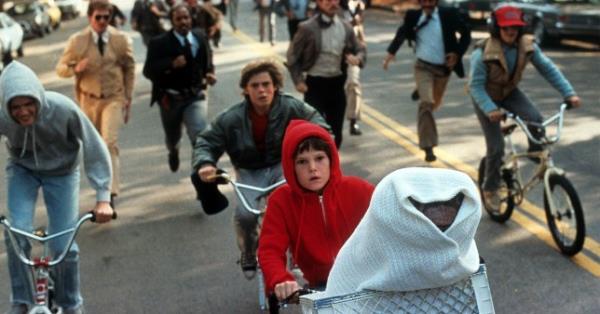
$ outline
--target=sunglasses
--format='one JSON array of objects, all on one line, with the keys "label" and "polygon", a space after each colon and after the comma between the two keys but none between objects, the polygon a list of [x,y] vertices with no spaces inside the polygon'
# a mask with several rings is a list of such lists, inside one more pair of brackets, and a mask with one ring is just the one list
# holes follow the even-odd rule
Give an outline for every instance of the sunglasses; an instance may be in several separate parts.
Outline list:
[{"label": "sunglasses", "polygon": [[94,18],[96,21],[107,20],[107,22],[110,18],[110,15],[95,15]]}]

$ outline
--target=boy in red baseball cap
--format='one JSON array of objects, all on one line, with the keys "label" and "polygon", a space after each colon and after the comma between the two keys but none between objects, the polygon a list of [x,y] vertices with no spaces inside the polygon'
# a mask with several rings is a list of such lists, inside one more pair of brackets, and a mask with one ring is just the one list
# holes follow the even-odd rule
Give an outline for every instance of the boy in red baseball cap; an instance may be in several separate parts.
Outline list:
[{"label": "boy in red baseball cap", "polygon": [[[527,121],[541,123],[543,118],[539,111],[518,87],[520,81],[528,63],[531,62],[542,76],[561,94],[563,98],[575,107],[580,106],[581,101],[570,84],[551,60],[544,55],[534,40],[533,36],[524,34],[523,29],[526,24],[521,10],[511,6],[500,6],[493,12],[490,30],[491,36],[475,45],[471,58],[470,77],[468,84],[470,94],[474,103],[475,111],[483,131],[486,142],[485,172],[483,180],[483,195],[484,204],[489,211],[499,211],[500,201],[504,190],[501,186],[501,179],[500,168],[504,151],[504,142],[501,131],[500,122],[503,116],[503,110],[511,112]],[[529,131],[537,138],[543,136],[544,131],[533,127]],[[538,151],[542,149],[540,145],[529,142],[529,152]],[[533,162],[540,162],[532,157]]]}]

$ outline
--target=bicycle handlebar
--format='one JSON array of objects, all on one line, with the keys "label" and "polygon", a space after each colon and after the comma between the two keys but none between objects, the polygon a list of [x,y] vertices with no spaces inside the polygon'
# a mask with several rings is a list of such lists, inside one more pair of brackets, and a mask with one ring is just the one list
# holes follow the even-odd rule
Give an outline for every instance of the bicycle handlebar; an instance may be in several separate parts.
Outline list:
[{"label": "bicycle handlebar", "polygon": [[254,214],[258,215],[262,214],[261,210],[253,208],[248,202],[241,190],[242,189],[253,191],[261,193],[257,198],[257,199],[265,196],[272,192],[276,188],[286,183],[285,179],[279,181],[266,187],[259,187],[236,182],[227,172],[223,171],[212,176],[208,179],[215,179],[217,184],[223,185],[226,184],[231,184],[235,192],[237,197],[240,201],[245,209],[250,212]]},{"label": "bicycle handlebar", "polygon": [[[505,118],[509,118],[515,121],[518,126],[523,130],[529,140],[536,144],[553,144],[557,142],[560,138],[563,125],[564,115],[565,110],[573,108],[572,104],[568,102],[564,102],[560,105],[559,112],[542,122],[541,124],[528,122],[523,120],[518,116],[513,113],[509,112],[505,112]],[[540,127],[545,127],[553,122],[557,121],[558,127],[555,135],[551,137],[545,135],[540,139],[535,138],[528,129],[527,125],[534,125]]]},{"label": "bicycle handlebar", "polygon": [[[78,232],[82,224],[89,220],[95,223],[96,219],[95,213],[91,211],[80,217],[75,226],[53,234],[49,235],[40,236],[34,233],[32,233],[13,227],[5,216],[0,216],[0,225],[3,225],[9,236],[9,240],[13,246],[17,255],[22,262],[30,266],[35,266],[35,261],[27,257],[20,246],[14,238],[14,234],[18,234],[25,237],[39,242],[44,243],[61,236],[71,233],[67,244],[62,253],[57,257],[47,262],[48,266],[51,267],[62,262],[71,247]],[[112,219],[117,219],[117,214],[113,211]]]},{"label": "bicycle handlebar", "polygon": [[317,292],[319,291],[306,288],[302,288],[297,290],[283,300],[279,301],[274,293],[270,293],[268,298],[269,306],[270,313],[279,313],[279,309],[285,307],[290,304],[299,304],[300,296]]}]

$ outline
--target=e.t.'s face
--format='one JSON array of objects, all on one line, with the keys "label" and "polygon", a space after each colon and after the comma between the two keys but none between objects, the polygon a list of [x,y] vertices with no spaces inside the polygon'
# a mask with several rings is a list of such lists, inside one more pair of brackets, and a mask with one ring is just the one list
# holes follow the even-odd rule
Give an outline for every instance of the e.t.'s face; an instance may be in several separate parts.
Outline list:
[{"label": "e.t.'s face", "polygon": [[309,149],[309,150],[299,153],[296,157],[294,161],[295,172],[297,180],[300,186],[310,191],[319,192],[325,187],[329,180],[330,176],[330,160],[325,151]]},{"label": "e.t.'s face", "polygon": [[12,118],[19,124],[24,127],[31,126],[35,121],[37,117],[38,109],[38,102],[34,98],[26,96],[18,96],[11,99],[9,103],[9,111]]},{"label": "e.t.'s face", "polygon": [[89,23],[92,29],[97,33],[103,33],[107,28],[109,24],[110,15],[110,11],[108,10],[103,10],[97,9],[99,10],[94,10],[94,11],[91,16],[88,16]]},{"label": "e.t.'s face", "polygon": [[422,203],[411,197],[408,198],[415,208],[421,212],[439,228],[443,232],[451,226],[455,219],[462,204],[464,198],[464,194],[460,193],[448,201],[440,201],[428,203]]}]

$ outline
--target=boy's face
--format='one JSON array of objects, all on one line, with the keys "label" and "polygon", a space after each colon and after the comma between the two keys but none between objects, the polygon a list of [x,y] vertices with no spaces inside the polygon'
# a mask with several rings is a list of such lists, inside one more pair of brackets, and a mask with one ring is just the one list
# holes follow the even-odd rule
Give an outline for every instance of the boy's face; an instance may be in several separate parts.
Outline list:
[{"label": "boy's face", "polygon": [[310,191],[317,192],[321,191],[329,181],[330,175],[330,159],[324,151],[310,149],[297,155],[294,161],[296,178],[299,184],[304,188]]},{"label": "boy's face", "polygon": [[248,96],[251,104],[257,112],[267,112],[270,108],[273,101],[276,90],[275,86],[271,77],[268,72],[261,72],[251,77],[244,89],[244,94]]},{"label": "boy's face", "polygon": [[33,98],[25,96],[18,96],[11,99],[9,103],[9,111],[12,118],[18,123],[22,126],[26,127],[31,126],[35,122],[37,115],[38,110],[38,106],[37,101]]}]

